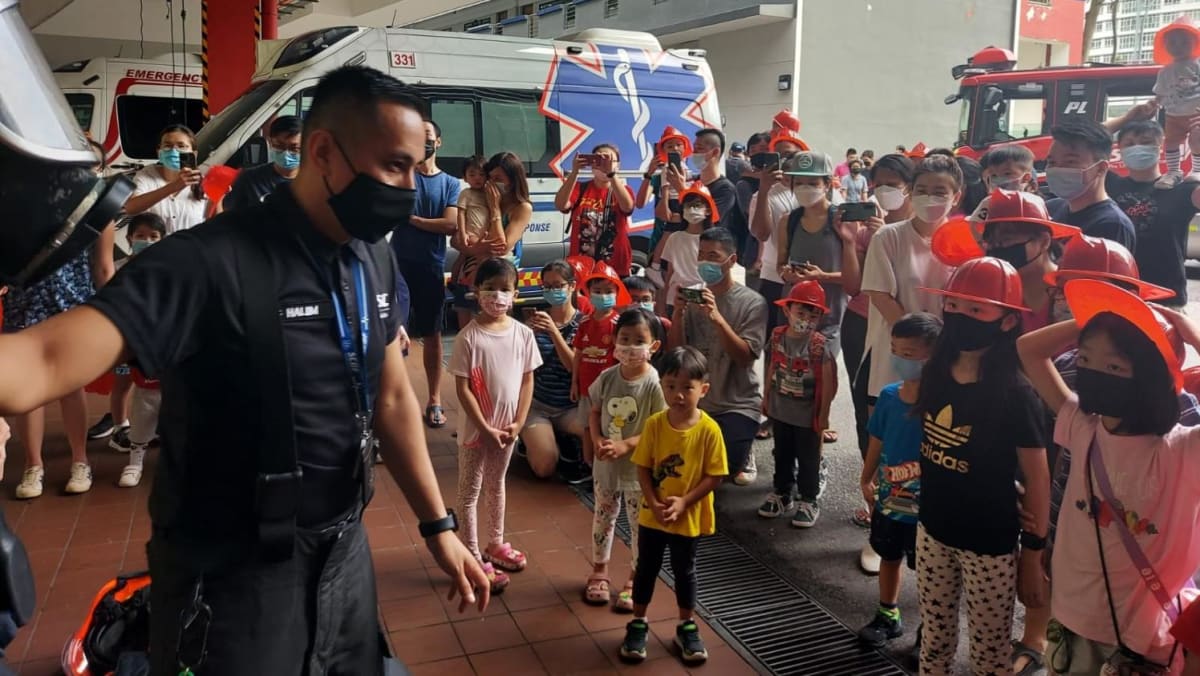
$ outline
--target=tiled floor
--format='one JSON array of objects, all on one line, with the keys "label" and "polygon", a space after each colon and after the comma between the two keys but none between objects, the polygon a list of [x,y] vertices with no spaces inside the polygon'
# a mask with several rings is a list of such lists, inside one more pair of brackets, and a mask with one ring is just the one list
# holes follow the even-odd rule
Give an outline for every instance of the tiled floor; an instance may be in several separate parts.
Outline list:
[{"label": "tiled floor", "polygon": [[[366,517],[377,576],[380,613],[397,656],[417,675],[455,676],[459,674],[608,674],[635,670],[660,676],[687,672],[672,651],[675,611],[672,591],[660,582],[649,612],[654,636],[646,663],[632,667],[622,664],[616,655],[628,616],[583,604],[579,593],[590,568],[591,514],[563,484],[535,481],[524,468],[514,467],[509,476],[507,526],[512,544],[528,554],[530,564],[481,616],[473,609],[459,615],[456,603],[445,600],[449,585],[416,534],[414,516],[390,476],[379,473],[379,489]],[[8,652],[8,664],[25,676],[59,674],[59,654],[67,638],[78,628],[99,586],[116,573],[145,567],[144,543],[150,533],[146,504],[150,479],[137,489],[118,489],[114,483],[126,459],[99,441],[90,446],[96,481],[91,493],[75,497],[62,496],[70,459],[56,423],[57,410],[49,410],[46,495],[29,503],[11,499],[23,465],[21,446],[12,442],[0,497],[5,516],[24,541],[34,566],[40,603],[38,617],[21,631]],[[455,488],[456,448],[450,427],[428,433],[430,450],[444,495],[452,506]],[[708,664],[693,671],[722,675],[751,674],[755,672],[707,626],[701,625],[711,655]],[[618,541],[614,550],[614,587],[628,572],[628,549]],[[418,395],[425,396],[418,347],[409,361]],[[93,412],[103,411],[107,402],[95,397],[89,403]],[[453,394],[445,398],[448,417],[454,420]]]}]

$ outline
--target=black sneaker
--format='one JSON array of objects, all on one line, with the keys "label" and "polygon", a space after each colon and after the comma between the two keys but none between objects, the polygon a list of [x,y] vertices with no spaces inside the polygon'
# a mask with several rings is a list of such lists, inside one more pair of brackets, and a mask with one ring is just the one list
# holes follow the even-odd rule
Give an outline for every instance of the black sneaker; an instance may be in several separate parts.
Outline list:
[{"label": "black sneaker", "polygon": [[106,413],[97,423],[88,429],[87,436],[88,440],[93,440],[105,438],[113,434],[114,427],[113,419],[111,413]]},{"label": "black sneaker", "polygon": [[649,629],[648,623],[642,619],[636,619],[629,622],[626,626],[626,634],[619,651],[622,660],[632,662],[643,662],[647,656],[647,640]]},{"label": "black sneaker", "polygon": [[859,639],[870,646],[877,648],[884,646],[888,641],[900,637],[903,633],[902,623],[900,619],[893,619],[878,611],[870,623],[859,630],[858,635]]},{"label": "black sneaker", "polygon": [[128,436],[129,426],[122,426],[115,429],[108,443],[109,447],[121,453],[130,453],[132,449],[132,443]]},{"label": "black sneaker", "polygon": [[591,469],[586,463],[580,462],[572,462],[570,463],[563,463],[560,467],[559,473],[565,482],[571,485],[578,485],[592,482],[592,473]]},{"label": "black sneaker", "polygon": [[686,663],[693,664],[703,663],[707,660],[708,654],[699,633],[697,624],[690,620],[681,623],[677,626],[675,640],[676,645],[680,648],[682,660]]}]

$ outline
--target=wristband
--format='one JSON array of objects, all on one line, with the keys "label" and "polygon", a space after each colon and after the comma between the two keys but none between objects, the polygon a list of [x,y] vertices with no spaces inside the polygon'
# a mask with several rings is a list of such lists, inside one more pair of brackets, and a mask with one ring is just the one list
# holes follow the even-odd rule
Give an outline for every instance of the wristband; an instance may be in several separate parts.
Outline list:
[{"label": "wristband", "polygon": [[615,171],[613,172],[609,172],[606,174],[607,178],[612,179],[616,177],[616,173]]},{"label": "wristband", "polygon": [[1047,537],[1040,537],[1028,532],[1022,532],[1019,539],[1021,548],[1032,551],[1041,551],[1045,549],[1047,545]]},{"label": "wristband", "polygon": [[420,535],[424,538],[429,538],[446,531],[456,532],[458,529],[458,524],[456,516],[452,510],[447,510],[447,515],[440,519],[428,522],[423,522],[419,523],[418,528]]},{"label": "wristband", "polygon": [[648,181],[653,179],[653,175],[651,172],[647,172],[643,174],[643,178]]}]

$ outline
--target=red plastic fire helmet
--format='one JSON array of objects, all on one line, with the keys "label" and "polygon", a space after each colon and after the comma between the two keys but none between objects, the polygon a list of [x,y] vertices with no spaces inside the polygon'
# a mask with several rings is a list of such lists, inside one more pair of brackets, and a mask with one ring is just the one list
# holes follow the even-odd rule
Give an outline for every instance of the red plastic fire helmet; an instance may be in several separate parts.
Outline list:
[{"label": "red plastic fire helmet", "polygon": [[1051,286],[1063,286],[1069,279],[1087,278],[1110,282],[1133,291],[1143,300],[1154,301],[1173,297],[1175,293],[1168,289],[1140,280],[1140,275],[1134,256],[1122,245],[1111,240],[1081,235],[1066,243],[1057,271],[1045,274],[1045,282]]},{"label": "red plastic fire helmet", "polygon": [[598,261],[595,265],[584,281],[584,288],[587,289],[592,281],[601,280],[605,280],[611,282],[617,289],[616,307],[625,307],[632,304],[632,299],[621,278],[611,266],[603,261]]},{"label": "red plastic fire helmet", "polygon": [[810,151],[809,145],[796,133],[787,129],[781,129],[772,134],[769,146],[769,152],[777,152],[777,148],[778,144],[786,142],[796,145],[800,151]]},{"label": "red plastic fire helmet", "polygon": [[987,256],[967,261],[957,268],[948,281],[945,289],[922,288],[921,290],[938,295],[976,302],[987,303],[1012,310],[1025,311],[1030,310],[1023,305],[1023,287],[1018,273],[1012,265],[1000,259]]},{"label": "red plastic fire helmet", "polygon": [[1200,28],[1186,15],[1181,15],[1171,23],[1158,30],[1155,35],[1154,44],[1154,60],[1156,64],[1165,65],[1172,63],[1174,59],[1167,50],[1166,39],[1169,32],[1182,31],[1191,34],[1193,41],[1190,59],[1200,58]]},{"label": "red plastic fire helmet", "polygon": [[785,108],[775,115],[773,119],[773,124],[778,128],[791,131],[793,133],[798,133],[801,128],[801,122],[797,115],[788,109]]},{"label": "red plastic fire helmet", "polygon": [[992,224],[1010,222],[1020,222],[1031,223],[1045,227],[1050,233],[1052,239],[1069,239],[1081,235],[1080,228],[1056,222],[1050,218],[1043,199],[1039,196],[1030,192],[1005,190],[996,188],[988,198],[987,218],[984,224],[985,233]]},{"label": "red plastic fire helmet", "polygon": [[662,162],[666,164],[667,158],[667,152],[664,145],[669,141],[675,140],[683,143],[683,150],[680,155],[685,158],[691,155],[693,151],[691,141],[688,137],[672,126],[665,127],[659,140],[656,145],[656,149]]},{"label": "red plastic fire helmet", "polygon": [[775,304],[786,309],[793,303],[800,303],[817,309],[825,313],[829,312],[826,302],[826,295],[820,283],[814,280],[805,280],[794,285],[786,297],[775,301]]},{"label": "red plastic fire helmet", "polygon": [[697,196],[701,198],[706,202],[710,209],[711,217],[711,221],[715,223],[721,218],[715,202],[708,188],[700,181],[695,181],[692,185],[686,188],[681,194],[679,198],[680,205],[682,206],[689,196]]}]

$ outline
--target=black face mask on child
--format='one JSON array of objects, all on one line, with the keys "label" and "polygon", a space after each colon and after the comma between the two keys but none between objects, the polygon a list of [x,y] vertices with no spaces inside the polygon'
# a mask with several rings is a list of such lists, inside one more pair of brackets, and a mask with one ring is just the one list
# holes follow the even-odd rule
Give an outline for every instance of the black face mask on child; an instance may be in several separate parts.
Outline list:
[{"label": "black face mask on child", "polygon": [[1078,395],[1080,409],[1086,413],[1119,418],[1129,415],[1130,411],[1137,409],[1138,391],[1134,388],[1132,379],[1089,368],[1078,367],[1076,377],[1076,388]]},{"label": "black face mask on child", "polygon": [[1003,317],[991,322],[979,321],[959,312],[946,312],[943,317],[944,325],[943,335],[950,346],[959,351],[975,351],[990,347],[1003,332],[1002,326]]}]

